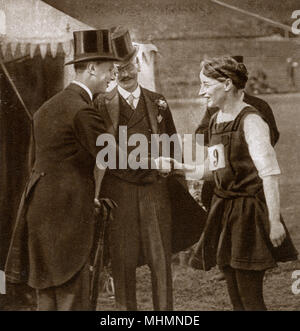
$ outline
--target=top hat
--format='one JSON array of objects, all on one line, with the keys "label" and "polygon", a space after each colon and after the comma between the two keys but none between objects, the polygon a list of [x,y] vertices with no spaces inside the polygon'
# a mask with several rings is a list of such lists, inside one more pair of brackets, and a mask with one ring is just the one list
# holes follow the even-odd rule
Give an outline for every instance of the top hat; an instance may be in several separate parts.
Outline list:
[{"label": "top hat", "polygon": [[74,59],[66,63],[66,65],[71,64],[82,62],[99,60],[104,61],[118,61],[120,60],[116,54],[115,54],[111,39],[112,29],[101,29],[99,30],[91,30],[75,31],[73,32],[74,42]]},{"label": "top hat", "polygon": [[114,51],[117,56],[122,62],[126,62],[132,59],[138,52],[138,45],[133,44],[128,30],[122,27],[118,26],[118,27],[112,29],[112,42],[114,49]]},{"label": "top hat", "polygon": [[236,56],[230,56],[239,63],[243,63],[243,59],[244,61],[243,56],[239,55],[234,55]]}]

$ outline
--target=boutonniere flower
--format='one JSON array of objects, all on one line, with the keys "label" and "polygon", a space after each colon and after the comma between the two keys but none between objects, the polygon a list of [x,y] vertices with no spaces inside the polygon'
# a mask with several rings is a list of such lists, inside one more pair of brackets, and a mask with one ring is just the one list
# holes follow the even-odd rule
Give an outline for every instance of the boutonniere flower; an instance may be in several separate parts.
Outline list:
[{"label": "boutonniere flower", "polygon": [[159,110],[163,111],[167,109],[168,106],[166,101],[163,99],[159,99],[155,101],[157,102],[156,103],[157,105]]},{"label": "boutonniere flower", "polygon": [[164,112],[167,108],[168,107],[167,103],[164,99],[160,98],[162,99],[158,99],[154,102],[156,103],[158,107],[159,113],[157,117],[157,121],[159,124],[163,120],[163,116],[162,116],[161,112]]}]

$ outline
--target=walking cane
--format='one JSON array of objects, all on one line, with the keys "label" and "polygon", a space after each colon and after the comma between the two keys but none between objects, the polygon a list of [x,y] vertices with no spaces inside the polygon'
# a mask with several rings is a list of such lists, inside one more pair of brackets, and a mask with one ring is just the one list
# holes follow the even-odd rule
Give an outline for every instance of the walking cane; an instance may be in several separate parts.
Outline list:
[{"label": "walking cane", "polygon": [[94,244],[92,261],[91,270],[91,290],[90,294],[91,310],[96,310],[97,306],[97,301],[100,290],[100,273],[104,270],[105,262],[107,256],[105,256],[105,251],[108,250],[107,243],[106,239],[108,226],[112,218],[112,209],[118,206],[113,200],[109,199],[100,199],[99,204],[100,212],[97,216],[95,240]]}]

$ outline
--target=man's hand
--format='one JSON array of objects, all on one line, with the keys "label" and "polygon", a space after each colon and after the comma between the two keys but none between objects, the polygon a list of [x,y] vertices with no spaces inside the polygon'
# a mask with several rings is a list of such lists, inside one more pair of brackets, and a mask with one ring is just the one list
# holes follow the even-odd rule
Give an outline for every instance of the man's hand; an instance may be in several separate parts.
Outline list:
[{"label": "man's hand", "polygon": [[99,215],[99,213],[102,217],[102,218],[106,219],[110,210],[111,210],[114,208],[118,207],[118,206],[114,200],[106,198],[102,198],[99,200],[98,198],[94,198],[95,215]]},{"label": "man's hand", "polygon": [[277,222],[270,222],[270,239],[274,247],[279,247],[282,243],[284,240],[286,236],[286,233],[284,228],[281,222],[279,221],[275,221]]},{"label": "man's hand", "polygon": [[[98,215],[101,213],[103,213],[103,211],[106,211],[106,208],[103,208],[103,206],[101,202],[96,198],[94,200],[95,214]],[[108,215],[103,215],[106,216]]]}]

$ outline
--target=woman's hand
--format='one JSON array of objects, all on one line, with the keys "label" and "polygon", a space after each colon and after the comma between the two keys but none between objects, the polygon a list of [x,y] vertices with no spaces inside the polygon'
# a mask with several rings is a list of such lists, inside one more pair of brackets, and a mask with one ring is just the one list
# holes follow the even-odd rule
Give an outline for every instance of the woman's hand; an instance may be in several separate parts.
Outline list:
[{"label": "woman's hand", "polygon": [[197,180],[202,178],[204,174],[204,165],[196,166],[196,164],[191,164],[181,163],[174,159],[169,157],[160,157],[156,159],[155,160],[156,168],[161,174],[168,175],[173,169],[176,170],[182,170],[185,175],[187,180]]},{"label": "woman's hand", "polygon": [[270,222],[270,239],[274,247],[279,247],[282,243],[284,240],[286,236],[286,233],[284,228],[281,222],[279,221],[275,221],[277,222]]},{"label": "woman's hand", "polygon": [[276,175],[263,176],[263,187],[267,205],[269,218],[270,228],[270,232],[269,236],[273,246],[278,248],[282,243],[286,236],[285,230],[280,220],[280,207],[279,184],[279,177]]}]

